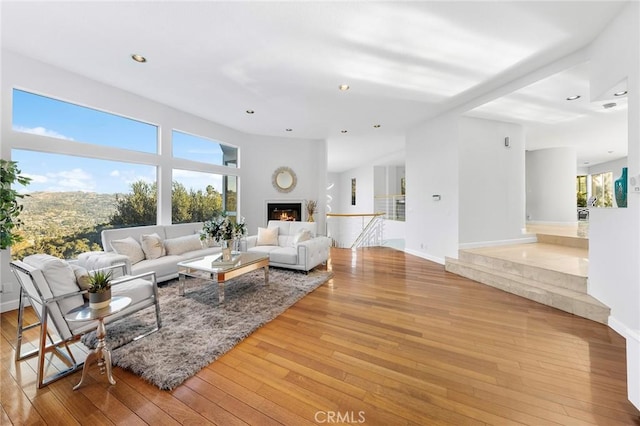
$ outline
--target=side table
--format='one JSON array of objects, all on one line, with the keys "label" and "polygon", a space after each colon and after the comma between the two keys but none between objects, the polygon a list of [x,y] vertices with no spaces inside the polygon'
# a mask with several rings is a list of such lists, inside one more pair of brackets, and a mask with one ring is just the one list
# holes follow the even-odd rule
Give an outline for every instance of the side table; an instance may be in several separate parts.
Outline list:
[{"label": "side table", "polygon": [[73,322],[96,320],[98,321],[96,332],[98,343],[95,349],[88,354],[85,360],[80,381],[72,390],[76,390],[84,383],[89,366],[93,361],[97,361],[101,374],[107,373],[107,377],[110,384],[115,385],[116,383],[112,375],[111,353],[105,344],[106,331],[103,319],[119,312],[129,306],[132,302],[131,297],[113,296],[109,306],[102,309],[91,309],[87,304],[78,307],[68,312],[65,316],[68,321]]}]

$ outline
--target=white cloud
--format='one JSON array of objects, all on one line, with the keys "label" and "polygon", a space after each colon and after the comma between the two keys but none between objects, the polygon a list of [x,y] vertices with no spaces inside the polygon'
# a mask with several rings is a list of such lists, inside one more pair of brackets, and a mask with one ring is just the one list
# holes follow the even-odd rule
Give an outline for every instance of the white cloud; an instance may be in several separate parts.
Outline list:
[{"label": "white cloud", "polygon": [[118,170],[115,170],[111,171],[109,175],[113,177],[117,177],[120,176],[120,171]]},{"label": "white cloud", "polygon": [[24,176],[30,178],[31,180],[31,184],[45,183],[49,181],[48,180],[47,176],[42,175],[24,174]]},{"label": "white cloud", "polygon": [[75,139],[68,137],[53,130],[47,129],[41,126],[30,128],[19,126],[13,126],[13,130],[18,132],[34,134],[38,135],[51,137],[60,139],[71,140]]},{"label": "white cloud", "polygon": [[49,187],[41,189],[46,191],[53,192],[73,191],[92,192],[96,190],[96,182],[91,174],[79,168],[57,172],[51,172],[46,174],[46,176],[36,175],[36,179],[31,182],[37,184],[47,184]]}]

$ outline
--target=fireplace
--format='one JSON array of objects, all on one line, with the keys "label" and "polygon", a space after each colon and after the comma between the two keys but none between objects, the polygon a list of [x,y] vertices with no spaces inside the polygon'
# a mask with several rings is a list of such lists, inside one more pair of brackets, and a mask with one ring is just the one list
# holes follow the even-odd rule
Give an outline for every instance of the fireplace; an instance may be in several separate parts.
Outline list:
[{"label": "fireplace", "polygon": [[275,220],[298,221],[302,220],[302,202],[267,202],[267,220]]}]

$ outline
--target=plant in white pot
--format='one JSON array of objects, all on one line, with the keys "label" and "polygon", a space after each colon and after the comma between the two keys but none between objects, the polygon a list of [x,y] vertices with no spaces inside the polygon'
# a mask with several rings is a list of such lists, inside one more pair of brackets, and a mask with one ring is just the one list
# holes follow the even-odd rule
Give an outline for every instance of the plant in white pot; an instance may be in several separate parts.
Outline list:
[{"label": "plant in white pot", "polygon": [[102,309],[108,307],[111,301],[111,272],[106,272],[99,270],[90,274],[89,279],[89,289],[88,287],[90,309]]}]

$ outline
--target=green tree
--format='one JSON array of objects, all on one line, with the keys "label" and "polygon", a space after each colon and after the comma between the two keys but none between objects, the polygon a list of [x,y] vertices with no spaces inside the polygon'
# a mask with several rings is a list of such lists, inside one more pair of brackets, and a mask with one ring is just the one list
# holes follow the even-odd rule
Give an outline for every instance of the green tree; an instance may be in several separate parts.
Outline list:
[{"label": "green tree", "polygon": [[157,187],[156,183],[150,183],[142,181],[136,181],[131,186],[132,193],[116,196],[116,210],[110,219],[110,223],[115,226],[135,226],[152,225],[156,224],[157,213]]},{"label": "green tree", "polygon": [[[180,182],[172,182],[172,223],[181,223],[205,221],[219,214],[222,210],[222,196],[211,184],[203,190],[187,190]],[[152,225],[156,223],[157,196],[157,187],[155,183],[151,184],[141,181],[137,181],[131,185],[132,193],[116,196],[116,210],[109,220],[113,226],[133,226]]]}]

